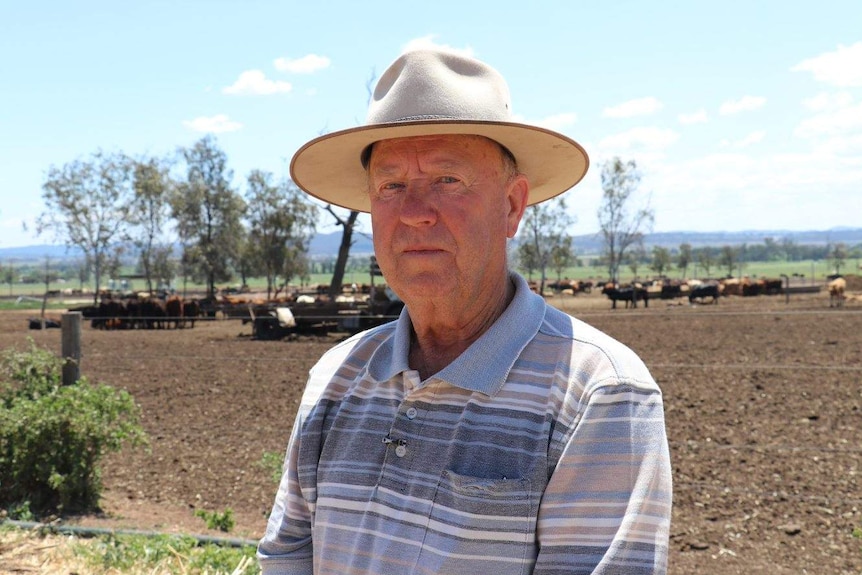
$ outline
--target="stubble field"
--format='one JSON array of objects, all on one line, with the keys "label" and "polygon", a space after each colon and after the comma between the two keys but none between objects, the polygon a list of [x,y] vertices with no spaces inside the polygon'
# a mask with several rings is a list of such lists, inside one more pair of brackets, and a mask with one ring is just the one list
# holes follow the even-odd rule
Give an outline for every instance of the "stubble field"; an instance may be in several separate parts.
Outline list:
[{"label": "stubble field", "polygon": [[[630,345],[646,361],[663,390],[675,485],[670,564],[670,574],[862,574],[862,539],[853,536],[853,528],[862,528],[862,305],[831,309],[825,294],[748,298],[726,297],[717,305],[675,305],[653,300],[649,308],[611,310],[603,295],[555,296],[550,302]],[[100,331],[84,325],[82,374],[90,380],[128,389],[142,408],[144,426],[151,439],[150,450],[126,449],[105,459],[103,514],[71,519],[78,525],[206,534],[206,526],[193,512],[233,510],[237,524],[230,536],[252,539],[261,536],[277,485],[262,458],[283,453],[309,367],[334,342],[336,337],[273,341],[253,341],[250,325],[225,320],[200,323],[192,330]],[[34,313],[0,312],[0,349],[26,347],[28,339],[60,353],[60,330],[28,331],[26,319]]]}]

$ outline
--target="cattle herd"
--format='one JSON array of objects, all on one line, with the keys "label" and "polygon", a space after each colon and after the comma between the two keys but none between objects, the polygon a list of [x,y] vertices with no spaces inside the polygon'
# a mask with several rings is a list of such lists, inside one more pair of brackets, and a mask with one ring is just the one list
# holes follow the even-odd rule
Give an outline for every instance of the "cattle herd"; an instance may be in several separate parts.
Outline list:
[{"label": "cattle herd", "polygon": [[177,296],[158,297],[137,296],[129,297],[103,297],[98,304],[69,309],[72,311],[80,311],[84,318],[90,320],[91,326],[98,329],[161,329],[194,327],[195,323],[203,314],[203,307],[199,299],[184,299]]},{"label": "cattle herd", "polygon": [[[778,295],[786,292],[782,279],[755,279],[746,277],[711,280],[680,280],[660,279],[641,283],[625,284],[597,282],[585,282],[577,280],[563,280],[548,284],[549,288],[557,292],[566,292],[570,293],[587,292],[595,285],[601,286],[601,293],[608,297],[614,310],[619,302],[624,302],[626,308],[636,308],[640,302],[648,308],[650,299],[675,300],[687,298],[690,304],[718,304],[722,296],[743,296]],[[843,303],[844,295],[843,278],[832,280],[828,287],[832,301],[839,306]]]},{"label": "cattle herd", "polygon": [[[577,280],[559,280],[547,284],[548,289],[558,293],[590,293],[594,287],[611,301],[612,308],[616,309],[618,301],[624,303],[626,308],[636,308],[641,303],[648,308],[650,299],[671,300],[679,301],[687,299],[690,304],[718,304],[721,298],[727,296],[742,296],[777,295],[785,293],[785,288],[781,279],[728,278],[717,280],[676,280],[664,279],[641,283],[623,284]],[[94,329],[161,329],[194,327],[196,321],[203,317],[213,317],[215,309],[223,309],[204,299],[184,299],[176,295],[150,296],[143,294],[121,297],[108,295],[102,296],[98,304],[74,308],[69,311],[80,311],[85,319],[89,320]],[[830,297],[830,307],[842,307],[846,298],[846,282],[844,277],[830,277],[826,287]],[[353,285],[345,288],[346,293],[365,293],[364,286]],[[248,314],[248,302],[244,300],[241,306],[243,313]],[[536,292],[540,288],[534,281],[530,285]]]}]

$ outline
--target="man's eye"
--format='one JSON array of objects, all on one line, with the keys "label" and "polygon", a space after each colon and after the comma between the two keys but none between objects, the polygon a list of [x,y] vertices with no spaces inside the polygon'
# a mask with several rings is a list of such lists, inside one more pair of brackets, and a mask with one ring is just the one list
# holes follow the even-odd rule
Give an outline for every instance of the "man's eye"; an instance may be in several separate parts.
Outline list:
[{"label": "man's eye", "polygon": [[395,182],[391,182],[378,186],[377,191],[378,197],[385,198],[389,198],[399,193],[404,189],[404,185],[400,183]]},{"label": "man's eye", "polygon": [[464,193],[466,190],[463,180],[454,176],[441,176],[434,181],[433,188],[437,190],[440,193],[450,195],[456,195]]}]

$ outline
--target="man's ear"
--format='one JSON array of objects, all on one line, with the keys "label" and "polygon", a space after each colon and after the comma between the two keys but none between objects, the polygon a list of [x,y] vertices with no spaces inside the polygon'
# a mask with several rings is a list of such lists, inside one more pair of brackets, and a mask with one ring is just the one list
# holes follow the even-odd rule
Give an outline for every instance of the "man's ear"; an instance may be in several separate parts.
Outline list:
[{"label": "man's ear", "polygon": [[511,239],[516,235],[521,220],[525,212],[527,205],[529,190],[529,183],[527,179],[524,175],[519,174],[512,178],[507,185],[507,198],[509,211],[507,217],[508,222],[507,231],[507,237]]}]

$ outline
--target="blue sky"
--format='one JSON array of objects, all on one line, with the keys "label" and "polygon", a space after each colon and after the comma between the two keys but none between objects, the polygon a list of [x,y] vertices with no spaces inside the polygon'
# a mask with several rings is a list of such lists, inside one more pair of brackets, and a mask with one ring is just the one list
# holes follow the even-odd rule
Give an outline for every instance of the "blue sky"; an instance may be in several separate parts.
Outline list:
[{"label": "blue sky", "polygon": [[[32,222],[43,210],[41,188],[47,170],[101,150],[162,157],[213,132],[229,160],[237,190],[244,192],[246,174],[256,168],[282,175],[295,149],[318,134],[361,124],[365,118],[366,82],[408,47],[433,44],[467,52],[493,65],[507,78],[517,119],[555,129],[579,141],[592,157],[586,179],[565,196],[576,221],[573,234],[597,232],[601,163],[614,156],[637,161],[643,173],[639,203],[649,201],[656,214],[655,231],[805,230],[862,224],[862,1],[741,1],[475,2],[440,0],[434,2],[216,1],[0,1],[0,248],[51,242],[51,236],[35,237]],[[318,231],[335,231],[325,217]]]}]

